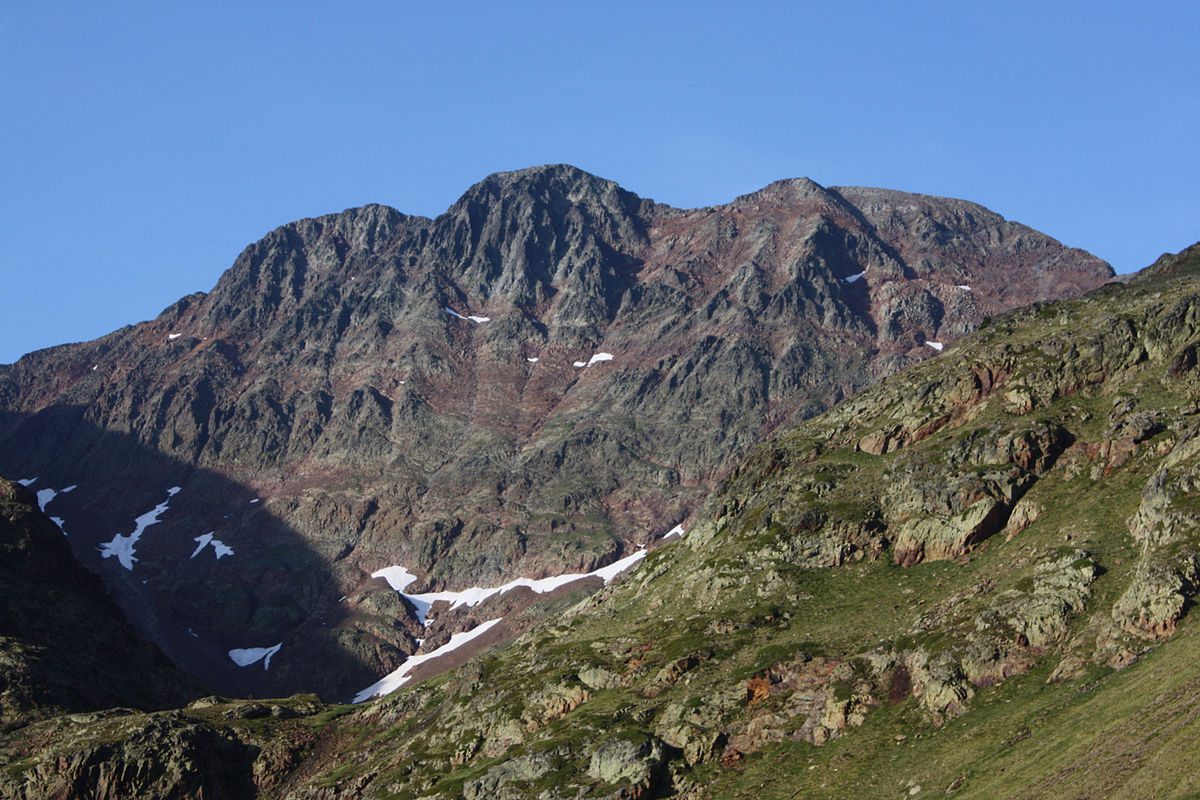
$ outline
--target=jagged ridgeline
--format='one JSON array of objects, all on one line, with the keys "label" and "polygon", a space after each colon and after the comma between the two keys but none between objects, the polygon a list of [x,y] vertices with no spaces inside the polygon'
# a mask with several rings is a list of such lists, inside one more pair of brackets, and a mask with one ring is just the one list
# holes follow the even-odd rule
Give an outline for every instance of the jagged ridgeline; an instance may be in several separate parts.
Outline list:
[{"label": "jagged ridgeline", "polygon": [[[1198,792],[1195,758],[1200,751],[1200,631],[1192,614],[1200,537],[1200,255],[1199,245],[1124,284],[1113,284],[1079,300],[1042,304],[992,320],[977,334],[763,445],[710,497],[688,537],[653,552],[622,579],[499,650],[364,707],[321,707],[304,699],[274,703],[201,703],[174,714],[128,714],[91,727],[64,719],[37,722],[3,744],[21,760],[2,774],[6,794],[41,796],[106,767],[134,793],[161,791],[164,781],[124,768],[145,748],[139,732],[157,724],[177,760],[204,755],[179,732],[197,727],[243,747],[244,761],[230,763],[265,796],[451,798],[686,797],[741,798],[949,796],[960,797],[1184,797]],[[80,731],[118,743],[88,763]],[[69,754],[85,766],[71,772],[44,767]]]},{"label": "jagged ridgeline", "polygon": [[751,447],[772,432],[810,417],[881,377],[930,357],[993,315],[1035,300],[1075,296],[1112,278],[1108,264],[972,203],[876,189],[822,187],[806,179],[781,181],[720,207],[680,210],[652,202],[572,167],[552,166],[490,176],[434,220],[373,205],[282,226],[245,250],[210,293],[185,297],[156,318],[90,342],[36,352],[0,369],[0,473],[52,494],[46,512],[64,520],[76,558],[102,575],[132,623],[213,691],[259,697],[314,690],[333,700],[351,696],[402,664],[422,640],[442,641],[467,621],[438,613],[430,630],[374,571],[400,566],[418,578],[411,591],[455,590],[593,570],[630,555],[689,516]]}]

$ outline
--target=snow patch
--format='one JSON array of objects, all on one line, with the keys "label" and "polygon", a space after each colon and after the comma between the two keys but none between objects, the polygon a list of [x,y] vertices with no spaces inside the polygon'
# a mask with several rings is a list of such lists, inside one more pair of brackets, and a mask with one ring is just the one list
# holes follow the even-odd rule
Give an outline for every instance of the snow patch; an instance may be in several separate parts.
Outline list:
[{"label": "snow patch", "polygon": [[661,537],[661,540],[666,540],[675,537],[683,538],[686,534],[686,533],[682,525],[677,525]]},{"label": "snow patch", "polygon": [[600,362],[611,361],[615,357],[610,353],[602,352],[594,355],[588,360],[588,366]]},{"label": "snow patch", "polygon": [[577,368],[581,368],[588,367],[596,363],[610,361],[614,358],[613,354],[604,352],[600,352],[591,356],[588,362],[577,361],[573,364]]},{"label": "snow patch", "polygon": [[969,291],[967,292],[973,291],[971,285],[956,285],[956,289],[957,288],[964,291]]},{"label": "snow patch", "polygon": [[925,344],[939,352],[943,351],[945,345],[941,342],[933,341],[926,341]]},{"label": "snow patch", "polygon": [[448,307],[444,307],[443,310],[452,317],[465,321],[471,321],[480,324],[491,321],[489,317],[472,315],[468,316],[462,315]]},{"label": "snow patch", "polygon": [[174,340],[181,337],[183,335],[180,333],[172,333],[167,336],[168,340]]},{"label": "snow patch", "polygon": [[403,591],[418,578],[402,566],[387,567],[372,573],[372,577],[382,577],[398,592],[414,606],[419,622],[423,625],[429,625],[428,614],[433,604],[439,602],[449,602],[451,609],[463,606],[472,607],[495,595],[520,587],[525,587],[538,594],[551,592],[562,586],[590,577],[599,577],[607,583],[645,557],[646,551],[643,547],[631,555],[589,573],[572,573],[538,579],[519,578],[497,587],[473,587],[460,591],[445,591],[410,594]]},{"label": "snow patch", "polygon": [[[69,493],[78,487],[73,484],[61,490],[55,490],[51,488],[41,489],[36,492],[36,499],[40,510],[45,513],[50,502],[54,500],[57,495]],[[67,534],[64,527],[65,521],[62,517],[56,516],[50,516],[51,522],[52,520],[65,537]],[[37,476],[27,479],[20,479],[16,482],[27,488],[38,480]]]},{"label": "snow patch", "polygon": [[861,272],[847,277],[842,280],[848,284],[852,284],[859,280],[865,276],[868,270],[865,270]]},{"label": "snow patch", "polygon": [[193,559],[207,546],[211,544],[214,550],[216,559],[219,560],[224,556],[234,554],[233,549],[229,547],[219,540],[214,538],[215,532],[210,532],[203,535],[193,538],[199,544],[189,558]]},{"label": "snow patch", "polygon": [[536,363],[540,360],[538,357],[527,357],[526,360],[530,363]]},{"label": "snow patch", "polygon": [[643,548],[630,555],[607,566],[589,573],[588,576],[593,576],[602,578],[606,584],[609,583],[618,575],[631,567],[647,555],[647,551]]},{"label": "snow patch", "polygon": [[282,641],[274,646],[268,647],[233,649],[228,651],[229,658],[240,667],[246,667],[263,659],[263,669],[268,671],[271,658],[281,649]]},{"label": "snow patch", "polygon": [[133,565],[137,560],[135,553],[135,546],[146,528],[159,522],[159,517],[169,509],[169,499],[180,491],[180,487],[173,487],[167,491],[168,499],[159,504],[152,510],[136,518],[134,531],[128,535],[116,534],[112,540],[101,545],[99,549],[103,558],[117,557],[120,564],[128,570],[132,571]]},{"label": "snow patch", "polygon": [[45,512],[47,506],[59,492],[50,488],[37,491],[37,500],[40,510]]},{"label": "snow patch", "polygon": [[256,504],[260,502],[260,498],[255,498],[250,501],[249,500],[249,504]]},{"label": "snow patch", "polygon": [[402,566],[390,566],[372,573],[372,578],[384,578],[395,591],[403,593],[404,589],[413,582],[417,580],[417,576],[411,573]]},{"label": "snow patch", "polygon": [[396,690],[409,681],[411,671],[421,664],[439,657],[459,648],[483,634],[500,622],[502,618],[498,618],[483,623],[467,631],[454,634],[447,643],[427,654],[411,656],[397,669],[374,684],[359,692],[353,699],[353,703],[361,703],[374,697],[386,695]]}]

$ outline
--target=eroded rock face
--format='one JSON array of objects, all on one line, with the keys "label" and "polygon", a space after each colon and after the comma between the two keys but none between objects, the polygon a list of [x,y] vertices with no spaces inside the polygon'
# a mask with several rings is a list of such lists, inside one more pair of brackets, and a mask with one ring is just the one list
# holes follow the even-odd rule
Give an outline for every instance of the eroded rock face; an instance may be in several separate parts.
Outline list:
[{"label": "eroded rock face", "polygon": [[[1027,302],[1080,294],[1111,278],[1107,264],[970,203],[871,189],[829,189],[806,180],[781,181],[723,206],[682,211],[657,204],[573,168],[558,166],[491,175],[435,220],[370,206],[282,226],[245,250],[209,293],[185,297],[158,317],[91,342],[39,351],[0,369],[0,470],[80,489],[54,508],[72,527],[76,556],[104,574],[129,615],[173,657],[223,690],[261,694],[315,687],[340,698],[394,667],[415,645],[416,629],[387,621],[369,595],[387,588],[366,576],[383,565],[405,564],[433,588],[499,584],[510,577],[590,570],[685,517],[751,445],[775,429],[811,417],[867,383],[938,352],[924,342],[951,343],[986,317]],[[98,558],[96,548],[159,503],[171,485],[183,490],[139,543],[132,571]],[[279,643],[269,670],[235,668],[224,652]],[[927,433],[919,427],[890,432],[864,450],[883,452]],[[197,538],[211,531],[234,555],[191,557]],[[1004,377],[983,372],[965,392],[987,392]],[[332,659],[339,668],[314,673],[311,664]],[[930,538],[957,540],[975,535],[960,531]]]}]

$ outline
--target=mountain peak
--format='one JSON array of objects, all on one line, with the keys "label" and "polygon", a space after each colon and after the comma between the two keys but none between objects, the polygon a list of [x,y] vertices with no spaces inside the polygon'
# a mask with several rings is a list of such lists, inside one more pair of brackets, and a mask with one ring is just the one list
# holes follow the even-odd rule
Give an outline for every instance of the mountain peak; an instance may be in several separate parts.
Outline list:
[{"label": "mountain peak", "polygon": [[525,181],[554,180],[612,182],[573,165],[565,163],[551,163],[532,166],[493,173],[484,178],[482,182],[495,181],[504,181],[521,182]]},{"label": "mountain peak", "polygon": [[468,189],[456,205],[478,199],[490,197],[525,196],[546,202],[564,201],[577,202],[589,197],[596,199],[605,198],[611,200],[618,198],[635,203],[641,199],[619,186],[616,182],[598,176],[568,164],[547,164],[491,174]]},{"label": "mountain peak", "polygon": [[776,180],[757,190],[737,198],[734,202],[749,200],[775,200],[813,198],[822,198],[830,196],[828,190],[817,182],[807,177],[799,177]]}]

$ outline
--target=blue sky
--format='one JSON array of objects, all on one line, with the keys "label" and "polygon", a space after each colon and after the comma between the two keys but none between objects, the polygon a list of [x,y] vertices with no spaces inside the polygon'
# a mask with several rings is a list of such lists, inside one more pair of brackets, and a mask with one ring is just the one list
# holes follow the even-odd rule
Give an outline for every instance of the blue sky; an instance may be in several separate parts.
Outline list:
[{"label": "blue sky", "polygon": [[0,6],[0,364],[38,347],[90,338],[150,317],[185,293],[209,289],[244,246],[285,221],[376,201],[430,216],[443,212],[469,185],[491,172],[550,162],[572,163],[660,201],[683,207],[722,202],[783,177],[808,176],[825,185],[872,185],[971,199],[1130,270],[1200,239],[1200,60],[1194,55],[1200,3],[480,3],[231,3],[13,3]]}]

